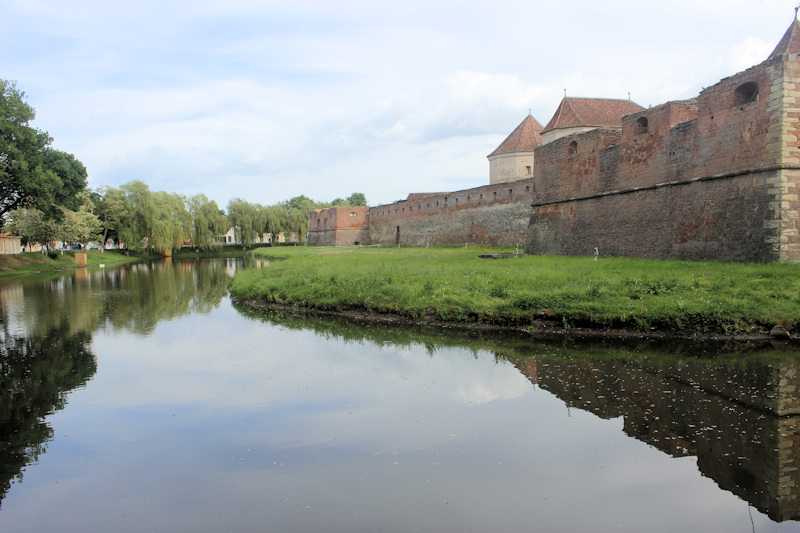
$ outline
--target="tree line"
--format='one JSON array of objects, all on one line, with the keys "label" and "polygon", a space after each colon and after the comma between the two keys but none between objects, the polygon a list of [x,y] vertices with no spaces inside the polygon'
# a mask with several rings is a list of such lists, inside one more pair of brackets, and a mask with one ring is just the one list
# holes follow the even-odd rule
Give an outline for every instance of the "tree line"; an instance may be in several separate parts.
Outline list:
[{"label": "tree line", "polygon": [[75,156],[52,148],[53,139],[47,133],[30,126],[36,112],[26,101],[26,96],[12,81],[0,80],[0,218],[4,231],[22,236],[23,244],[40,243],[45,251],[57,241],[64,243],[84,243],[99,241],[102,247],[108,239],[115,239],[127,248],[145,253],[179,249],[186,244],[204,249],[220,246],[224,235],[233,227],[238,242],[247,246],[259,241],[261,236],[295,233],[298,241],[303,242],[308,232],[308,214],[311,210],[333,206],[368,205],[364,194],[356,192],[345,198],[337,198],[330,202],[317,202],[303,195],[269,206],[249,202],[240,198],[231,199],[224,211],[204,194],[190,196],[151,190],[144,181],[134,180],[117,188],[104,185],[93,191],[87,187],[87,169]]}]

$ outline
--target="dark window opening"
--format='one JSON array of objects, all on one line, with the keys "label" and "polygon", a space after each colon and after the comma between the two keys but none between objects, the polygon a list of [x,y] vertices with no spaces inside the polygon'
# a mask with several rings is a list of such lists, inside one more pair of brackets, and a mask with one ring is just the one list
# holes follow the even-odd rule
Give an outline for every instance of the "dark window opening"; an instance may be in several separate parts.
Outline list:
[{"label": "dark window opening", "polygon": [[635,133],[638,135],[644,134],[648,132],[649,126],[648,119],[645,117],[641,117],[636,120],[635,127]]},{"label": "dark window opening", "polygon": [[570,157],[574,157],[577,153],[577,143],[576,141],[572,141],[569,145],[568,150],[568,156]]},{"label": "dark window opening", "polygon": [[757,100],[758,98],[758,84],[754,82],[746,82],[737,88],[734,93],[734,106],[745,106]]}]

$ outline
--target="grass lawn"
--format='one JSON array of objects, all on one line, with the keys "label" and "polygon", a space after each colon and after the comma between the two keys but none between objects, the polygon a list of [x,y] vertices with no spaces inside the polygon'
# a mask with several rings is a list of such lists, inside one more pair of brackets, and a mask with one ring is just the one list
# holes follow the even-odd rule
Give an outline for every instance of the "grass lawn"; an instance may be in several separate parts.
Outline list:
[{"label": "grass lawn", "polygon": [[412,319],[429,317],[445,321],[483,323],[536,328],[539,323],[561,323],[565,329],[587,327],[653,330],[734,333],[764,331],[779,323],[789,330],[800,322],[800,265],[769,263],[750,264],[649,260],[630,258],[605,258],[550,256],[526,256],[492,260],[478,258],[479,253],[500,252],[489,248],[370,248],[282,247],[255,249],[254,255],[285,259],[262,269],[251,269],[237,273],[230,285],[231,294],[240,299],[255,299],[272,303],[336,311],[350,309],[396,314]]},{"label": "grass lawn", "polygon": [[25,274],[74,268],[76,266],[74,257],[76,253],[88,253],[87,260],[89,266],[101,264],[112,264],[134,262],[147,258],[148,256],[131,252],[130,255],[114,250],[107,250],[102,253],[98,250],[79,250],[75,251],[65,251],[63,255],[59,252],[55,258],[36,252],[26,252],[19,254],[0,255],[0,277],[6,277]]}]

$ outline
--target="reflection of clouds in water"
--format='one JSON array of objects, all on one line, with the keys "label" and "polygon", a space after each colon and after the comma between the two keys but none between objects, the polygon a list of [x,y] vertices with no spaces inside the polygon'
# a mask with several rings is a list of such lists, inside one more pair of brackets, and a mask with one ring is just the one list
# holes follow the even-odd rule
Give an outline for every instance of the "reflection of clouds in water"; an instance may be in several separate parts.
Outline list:
[{"label": "reflection of clouds in water", "polygon": [[[409,402],[446,401],[474,405],[500,399],[519,398],[531,385],[510,363],[496,361],[493,354],[456,348],[442,348],[431,357],[421,345],[401,346],[380,346],[367,341],[357,343],[323,339],[312,332],[286,329],[255,321],[242,322],[232,309],[225,307],[213,312],[214,331],[203,330],[207,318],[186,317],[170,322],[169,328],[157,328],[149,339],[130,336],[120,343],[122,334],[95,336],[95,349],[100,353],[108,351],[101,380],[94,387],[110,386],[103,394],[99,389],[97,401],[135,405],[153,403],[211,402],[216,406],[254,407],[299,396],[309,403],[329,398],[331,394],[347,396],[365,404],[389,394],[417,394],[422,388],[428,393]],[[149,378],[140,380],[142,373]]]}]

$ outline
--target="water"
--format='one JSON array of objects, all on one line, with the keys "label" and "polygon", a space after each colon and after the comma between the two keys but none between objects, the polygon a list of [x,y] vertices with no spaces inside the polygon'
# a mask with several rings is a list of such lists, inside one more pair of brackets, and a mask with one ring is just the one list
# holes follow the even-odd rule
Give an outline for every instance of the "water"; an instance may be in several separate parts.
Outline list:
[{"label": "water", "polygon": [[527,337],[355,325],[329,320],[261,315],[232,305],[226,294],[227,277],[241,264],[229,260],[159,263],[27,278],[0,285],[3,351],[0,363],[0,531],[608,531],[800,531],[800,440],[797,355],[791,347],[722,347],[580,344],[562,341],[533,342]]}]

